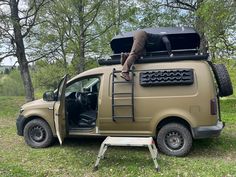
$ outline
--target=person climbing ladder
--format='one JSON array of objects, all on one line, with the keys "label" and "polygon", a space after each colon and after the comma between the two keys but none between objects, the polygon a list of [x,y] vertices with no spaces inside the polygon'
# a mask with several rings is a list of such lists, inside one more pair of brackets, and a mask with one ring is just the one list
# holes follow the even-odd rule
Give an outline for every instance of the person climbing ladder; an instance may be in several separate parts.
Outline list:
[{"label": "person climbing ladder", "polygon": [[120,75],[121,77],[127,81],[130,81],[131,79],[129,75],[129,70],[133,63],[143,55],[145,54],[147,44],[148,45],[152,45],[155,43],[159,43],[162,41],[164,42],[165,46],[168,51],[169,55],[171,55],[171,46],[167,36],[163,35],[155,34],[148,33],[142,30],[139,30],[134,33],[133,42],[133,44],[131,50],[129,54],[127,53],[121,53],[121,65],[123,65],[122,71]]}]

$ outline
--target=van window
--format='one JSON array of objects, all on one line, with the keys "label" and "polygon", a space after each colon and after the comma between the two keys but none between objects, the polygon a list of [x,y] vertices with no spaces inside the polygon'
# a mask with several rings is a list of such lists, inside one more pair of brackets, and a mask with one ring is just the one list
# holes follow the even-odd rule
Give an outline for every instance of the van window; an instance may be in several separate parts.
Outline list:
[{"label": "van window", "polygon": [[91,78],[86,78],[73,83],[74,84],[69,85],[66,89],[66,93],[77,92],[98,92],[99,85],[100,81],[99,83],[99,78],[95,77]]}]

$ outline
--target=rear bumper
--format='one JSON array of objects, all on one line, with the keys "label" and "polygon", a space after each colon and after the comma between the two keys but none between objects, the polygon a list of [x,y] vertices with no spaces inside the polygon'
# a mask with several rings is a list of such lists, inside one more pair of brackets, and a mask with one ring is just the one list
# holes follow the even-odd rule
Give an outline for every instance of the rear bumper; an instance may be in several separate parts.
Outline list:
[{"label": "rear bumper", "polygon": [[18,135],[23,136],[23,131],[25,123],[26,120],[24,116],[21,115],[20,114],[16,120],[16,124],[17,132]]},{"label": "rear bumper", "polygon": [[193,138],[196,139],[206,138],[217,137],[220,135],[222,129],[224,128],[225,124],[224,122],[219,121],[218,120],[217,125],[213,126],[204,126],[193,128],[192,129]]}]

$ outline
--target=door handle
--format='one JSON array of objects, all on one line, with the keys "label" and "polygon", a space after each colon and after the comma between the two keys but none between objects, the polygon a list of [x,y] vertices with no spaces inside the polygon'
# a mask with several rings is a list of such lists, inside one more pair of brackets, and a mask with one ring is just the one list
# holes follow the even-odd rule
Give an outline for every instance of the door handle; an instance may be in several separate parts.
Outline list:
[{"label": "door handle", "polygon": [[60,116],[60,114],[58,113],[54,114],[57,116]]}]

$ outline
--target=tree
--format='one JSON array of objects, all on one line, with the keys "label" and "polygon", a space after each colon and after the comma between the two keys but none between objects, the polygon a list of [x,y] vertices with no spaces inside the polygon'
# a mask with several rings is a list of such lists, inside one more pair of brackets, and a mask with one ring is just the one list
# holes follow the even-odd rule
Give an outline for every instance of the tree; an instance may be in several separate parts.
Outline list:
[{"label": "tree", "polygon": [[1,56],[0,61],[6,58],[11,56],[16,57],[19,64],[21,76],[23,83],[25,91],[25,95],[26,101],[30,101],[34,100],[34,91],[29,70],[29,62],[26,56],[26,50],[24,40],[29,36],[30,32],[35,25],[37,25],[36,21],[39,10],[48,2],[45,0],[35,0],[31,1],[15,0],[2,0],[0,3],[0,14],[1,24],[0,29],[1,41],[4,45],[1,47],[1,51],[7,51],[5,52],[1,52]]},{"label": "tree", "polygon": [[10,74],[10,69],[9,68],[5,68],[4,73],[6,75]]},{"label": "tree", "polygon": [[233,55],[235,54],[236,44],[236,32],[235,34],[236,26],[236,12],[235,14],[236,8],[236,1],[230,0],[226,1],[216,0],[212,1],[208,0],[205,0],[202,5],[198,10],[197,12],[199,16],[201,16],[202,19],[205,23],[204,28],[205,26],[204,31],[207,37],[209,43],[209,47],[211,51],[213,58],[216,58],[216,56],[223,56],[221,57]]},{"label": "tree", "polygon": [[228,54],[235,51],[235,23],[236,17],[235,10],[236,2],[233,0],[226,1],[216,0],[165,0],[165,4],[168,8],[181,10],[179,14],[186,12],[191,13],[190,18],[194,20],[193,26],[196,28],[199,33],[201,38],[200,49],[201,52],[206,53],[208,50],[208,46],[213,54],[213,58],[216,50],[220,48],[222,54],[222,51],[227,51]]},{"label": "tree", "polygon": [[79,73],[85,70],[88,63],[92,64],[90,60],[96,61],[96,59],[111,53],[109,43],[112,37],[124,29],[125,25],[121,25],[128,21],[134,20],[135,7],[133,3],[127,2],[123,0],[110,0],[112,1],[98,0],[94,1],[88,0],[56,0],[52,3],[41,13],[43,14],[39,16],[47,21],[40,26],[41,34],[38,39],[41,43],[39,48],[43,46],[51,47],[56,46],[60,46],[54,53],[53,57],[57,60],[63,59],[65,67],[67,65],[67,61],[72,59],[72,63],[76,72]]},{"label": "tree", "polygon": [[[50,31],[40,37],[41,43],[48,45],[55,45],[60,47],[55,51],[54,55],[58,59],[63,58],[65,69],[66,72],[66,69],[68,57],[72,59],[73,64],[75,67],[78,73],[84,71],[85,67],[85,62],[86,48],[89,43],[97,38],[102,33],[101,31],[94,33],[92,28],[100,11],[100,6],[106,1],[102,0],[98,0],[94,1],[88,0],[55,0],[54,3],[50,4],[42,16],[47,19],[45,24],[41,26],[41,30]],[[111,25],[109,26],[104,26],[103,31],[109,28]]]},{"label": "tree", "polygon": [[197,12],[200,7],[201,7],[204,0],[166,0],[165,5],[170,8],[173,9],[180,9],[183,11],[187,11],[189,12],[194,16],[190,17],[195,19],[194,22],[193,26],[196,28],[200,35],[201,40],[200,41],[200,51],[203,53],[207,53],[208,49],[208,41],[207,41],[204,29],[204,26],[205,24],[202,18]]}]

